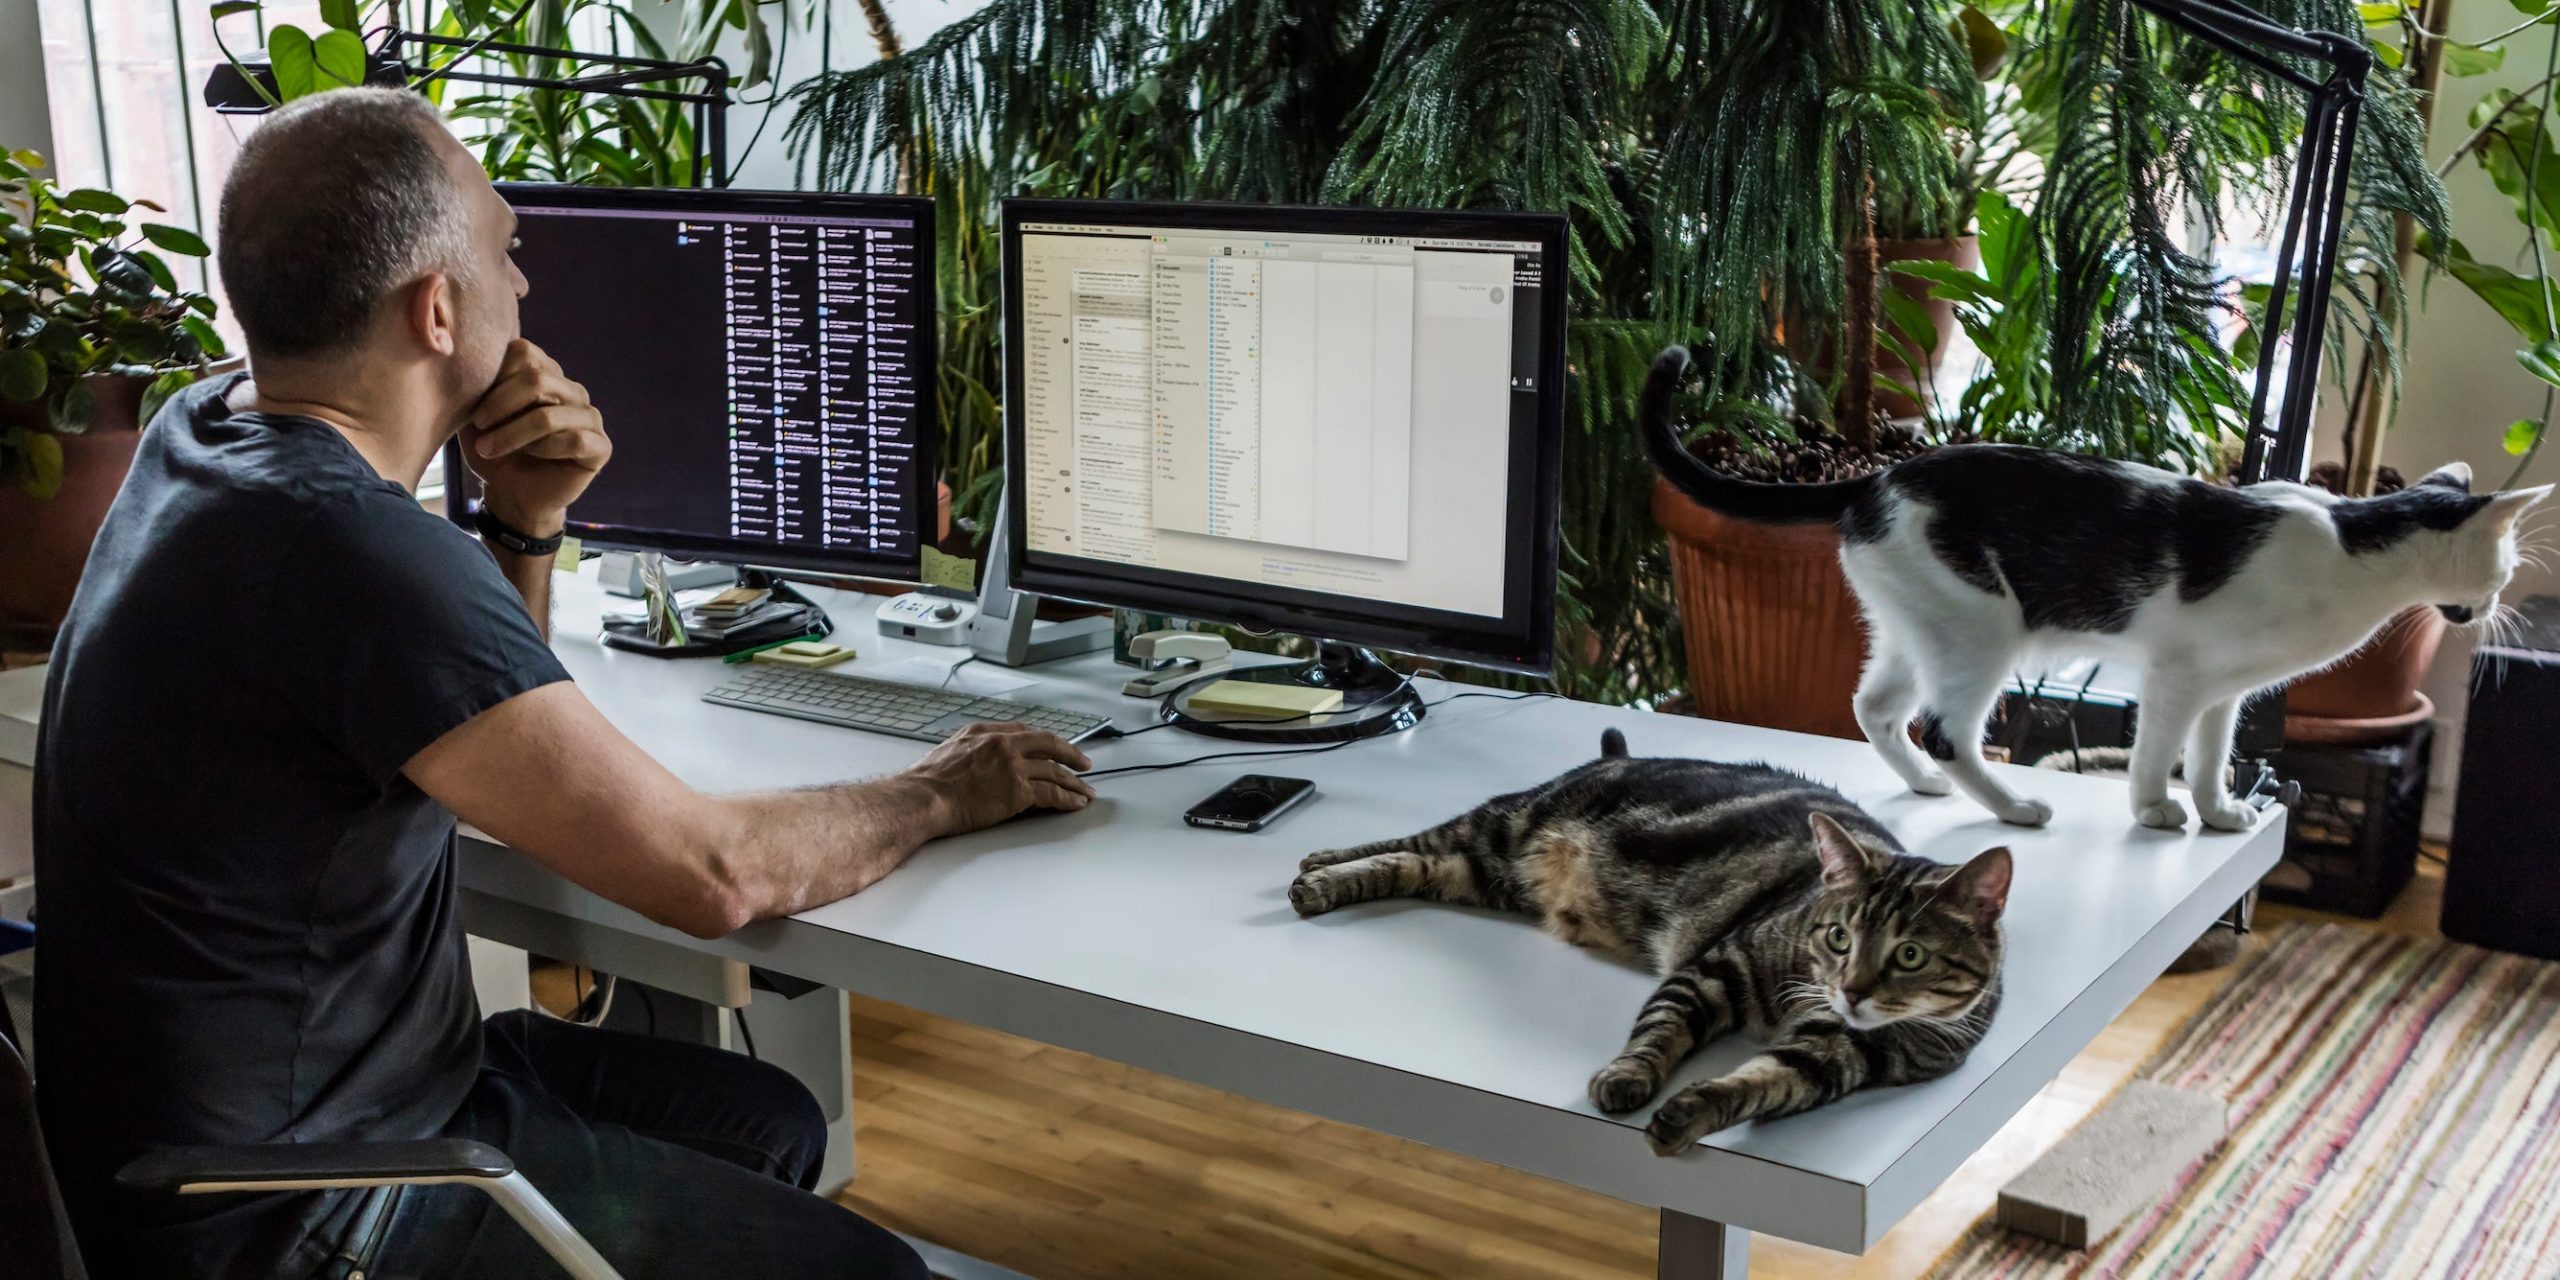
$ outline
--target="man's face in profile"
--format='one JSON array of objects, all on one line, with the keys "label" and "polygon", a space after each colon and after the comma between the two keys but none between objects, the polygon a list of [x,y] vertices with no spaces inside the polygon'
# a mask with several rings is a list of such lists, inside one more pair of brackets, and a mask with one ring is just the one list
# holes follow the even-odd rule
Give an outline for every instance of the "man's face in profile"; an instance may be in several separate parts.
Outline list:
[{"label": "man's face in profile", "polygon": [[454,140],[438,130],[438,144],[468,217],[471,260],[452,282],[458,314],[456,351],[448,390],[459,413],[478,401],[497,379],[508,344],[521,334],[518,303],[528,284],[511,259],[517,221],[514,212],[496,192],[475,158]]}]

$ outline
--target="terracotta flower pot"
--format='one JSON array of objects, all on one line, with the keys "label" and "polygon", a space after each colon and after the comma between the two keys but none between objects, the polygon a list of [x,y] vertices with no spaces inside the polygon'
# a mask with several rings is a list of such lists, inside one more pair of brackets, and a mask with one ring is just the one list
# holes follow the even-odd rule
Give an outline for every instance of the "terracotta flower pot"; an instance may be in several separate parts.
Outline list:
[{"label": "terracotta flower pot", "polygon": [[[1928,375],[1933,376],[1950,345],[1961,332],[1952,301],[1930,296],[1931,282],[1887,271],[1885,275],[1888,286],[1926,309],[1936,334],[1935,346],[1926,354],[1927,369],[1911,371],[1889,346],[1880,345],[1877,354],[1878,377],[1927,391]],[[1879,241],[1878,262],[1884,268],[1897,261],[1922,260],[1947,263],[1966,270],[1978,269],[1980,256],[1977,236]],[[1924,406],[1891,386],[1879,384],[1875,402],[1895,418],[1921,416]]]},{"label": "terracotta flower pot", "polygon": [[1654,516],[1669,536],[1675,593],[1683,624],[1695,715],[1706,718],[1862,740],[1851,704],[1866,654],[1863,624],[1839,562],[1837,529],[1828,524],[1773,525],[1738,519],[1705,509],[1657,479],[1652,504]]},{"label": "terracotta flower pot", "polygon": [[2334,667],[2300,679],[2288,687],[2285,704],[2288,740],[2347,742],[2390,738],[2433,710],[2419,688],[2432,665],[2448,624],[2434,607],[2420,606],[2400,613],[2363,647]]},{"label": "terracotta flower pot", "polygon": [[[64,457],[61,491],[47,499],[34,499],[13,485],[0,485],[0,575],[0,650],[45,650],[69,606],[99,528],[128,471],[141,437],[137,417],[145,379],[101,377],[90,380],[96,406],[87,431],[58,437]],[[44,422],[43,404],[0,403],[0,420],[17,426]]]}]

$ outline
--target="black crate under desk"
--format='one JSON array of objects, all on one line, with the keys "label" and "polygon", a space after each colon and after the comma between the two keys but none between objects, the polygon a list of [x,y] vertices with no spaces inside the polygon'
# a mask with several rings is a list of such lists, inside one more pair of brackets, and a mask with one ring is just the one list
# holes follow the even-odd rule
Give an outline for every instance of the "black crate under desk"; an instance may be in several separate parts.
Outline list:
[{"label": "black crate under desk", "polygon": [[2419,723],[2395,741],[2361,746],[2289,744],[2267,757],[2279,779],[2299,782],[2303,791],[2292,813],[2283,861],[2260,885],[2265,900],[2369,918],[2380,917],[2414,875],[2419,846],[2421,815],[2426,796],[2433,734],[2431,724]]}]

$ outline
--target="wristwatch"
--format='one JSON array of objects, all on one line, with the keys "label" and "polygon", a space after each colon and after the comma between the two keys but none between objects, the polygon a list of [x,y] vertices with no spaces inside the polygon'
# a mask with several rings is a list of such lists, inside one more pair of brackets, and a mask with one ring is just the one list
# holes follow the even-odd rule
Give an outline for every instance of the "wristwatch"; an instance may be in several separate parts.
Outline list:
[{"label": "wristwatch", "polygon": [[536,538],[513,528],[495,516],[484,504],[474,514],[474,527],[481,536],[517,555],[533,557],[551,555],[557,552],[563,541],[565,530],[545,538]]}]

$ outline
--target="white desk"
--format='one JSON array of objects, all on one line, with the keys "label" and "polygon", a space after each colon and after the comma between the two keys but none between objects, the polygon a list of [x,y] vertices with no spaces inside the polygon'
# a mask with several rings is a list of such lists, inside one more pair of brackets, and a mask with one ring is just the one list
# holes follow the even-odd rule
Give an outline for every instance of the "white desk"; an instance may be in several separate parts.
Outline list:
[{"label": "white desk", "polygon": [[[527,911],[616,938],[732,960],[909,1005],[1505,1164],[1664,1211],[1664,1277],[1739,1275],[1749,1230],[1856,1253],[1870,1246],[1986,1141],[2280,856],[2281,811],[2248,836],[2160,833],[2134,826],[2120,782],[2019,769],[2013,785],[2056,803],[2054,825],[2034,832],[2000,826],[1967,800],[1909,797],[1865,744],[1551,700],[1468,699],[1435,708],[1415,732],[1276,762],[1235,761],[1098,780],[1102,799],[1082,814],[1037,816],[935,845],[861,896],[705,943],[650,924],[491,844],[466,839],[462,882],[485,906]],[[1588,759],[1613,723],[1640,753],[1770,760],[1833,783],[1896,830],[1914,852],[1953,862],[2001,842],[2016,851],[2003,1005],[1987,1037],[1956,1074],[1921,1086],[1865,1092],[1808,1115],[1724,1131],[1676,1160],[1653,1156],[1633,1118],[1603,1116],[1584,1099],[1586,1079],[1620,1047],[1653,977],[1545,937],[1519,918],[1416,901],[1367,904],[1307,922],[1292,914],[1284,891],[1305,851],[1411,832]],[[703,704],[696,696],[734,670],[715,662],[661,660],[604,649],[592,639],[601,598],[591,576],[558,584],[557,651],[608,718],[692,785],[714,791],[795,786],[885,772],[916,759],[923,744]],[[1178,815],[1229,777],[1258,770],[1314,778],[1320,794],[1257,836],[1193,830]],[[1103,711],[1134,727],[1149,706],[1116,693],[1126,670],[1097,655],[1030,671],[1040,682],[1009,697]],[[864,671],[926,650],[876,636],[871,597],[824,597]],[[1185,758],[1227,746],[1168,731],[1093,748],[1099,766]],[[1682,1081],[1731,1065],[1750,1049],[1730,1040],[1692,1062]],[[0,758],[15,758],[33,737],[0,723]],[[0,719],[31,699],[10,695],[0,675]]]}]

